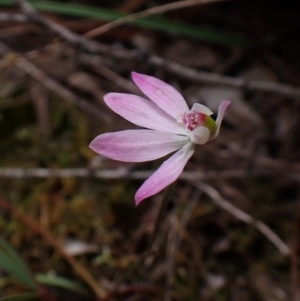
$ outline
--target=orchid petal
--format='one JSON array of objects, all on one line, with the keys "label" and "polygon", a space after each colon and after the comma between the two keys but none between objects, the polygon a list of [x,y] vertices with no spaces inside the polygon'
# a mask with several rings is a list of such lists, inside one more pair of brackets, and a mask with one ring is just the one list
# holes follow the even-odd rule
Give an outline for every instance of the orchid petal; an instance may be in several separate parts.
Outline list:
[{"label": "orchid petal", "polygon": [[115,93],[109,93],[104,96],[104,100],[109,107],[115,112],[121,116],[129,121],[142,127],[160,131],[178,134],[185,135],[186,133],[185,129],[180,125],[171,117],[158,107],[157,105],[150,101],[139,96],[129,94]]},{"label": "orchid petal", "polygon": [[209,108],[201,104],[197,103],[196,103],[194,104],[193,105],[191,111],[193,111],[204,114],[208,116],[212,115],[213,113]]},{"label": "orchid petal", "polygon": [[141,74],[132,71],[132,78],[135,83],[142,92],[152,101],[159,107],[168,114],[176,119],[180,115],[189,110],[188,106],[187,106],[186,102],[180,93],[168,84],[154,77]]},{"label": "orchid petal", "polygon": [[187,144],[173,155],[160,166],[158,170],[153,173],[142,185],[136,193],[135,198],[136,206],[143,200],[159,192],[176,180],[182,172],[187,162],[194,152],[195,146],[191,142]]},{"label": "orchid petal", "polygon": [[222,101],[218,109],[218,114],[217,118],[215,122],[216,124],[216,128],[215,132],[213,136],[210,140],[212,140],[216,138],[218,136],[222,121],[227,108],[229,106],[230,102],[231,101],[226,100]]},{"label": "orchid petal", "polygon": [[157,159],[177,150],[190,141],[188,137],[174,134],[149,130],[127,130],[123,131],[103,134],[96,137],[90,144],[90,148],[99,154],[115,160],[127,162],[143,162]]},{"label": "orchid petal", "polygon": [[201,145],[205,144],[209,139],[210,137],[210,132],[208,128],[203,126],[202,126],[195,128],[190,134],[190,138],[193,143]]}]

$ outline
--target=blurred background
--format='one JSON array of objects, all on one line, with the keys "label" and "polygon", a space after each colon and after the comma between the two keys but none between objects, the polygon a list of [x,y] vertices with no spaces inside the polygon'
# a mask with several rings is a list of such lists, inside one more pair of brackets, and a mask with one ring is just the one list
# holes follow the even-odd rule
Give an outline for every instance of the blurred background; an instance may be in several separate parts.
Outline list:
[{"label": "blurred background", "polygon": [[[297,3],[292,1],[187,1],[174,2],[158,0],[62,1],[18,1],[0,0],[0,289],[0,300],[42,300],[51,301],[74,300],[128,300],[271,301],[300,300],[299,281],[299,249],[300,95],[300,43],[299,39],[300,21]],[[164,158],[153,162],[133,164],[114,161],[97,155],[87,147],[98,134],[136,127],[111,111],[102,100],[107,92],[120,92],[142,95],[131,81],[130,71],[152,75],[170,84],[180,91],[190,106],[197,102],[205,104],[216,113],[219,103],[224,99],[232,100],[218,139],[198,148],[168,196],[161,192],[135,207],[134,194],[143,181],[163,162]]]}]

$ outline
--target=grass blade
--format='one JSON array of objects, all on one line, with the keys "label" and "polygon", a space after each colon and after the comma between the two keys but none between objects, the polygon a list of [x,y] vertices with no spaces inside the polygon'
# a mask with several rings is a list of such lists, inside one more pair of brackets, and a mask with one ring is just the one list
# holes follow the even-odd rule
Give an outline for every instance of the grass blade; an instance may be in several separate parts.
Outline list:
[{"label": "grass blade", "polygon": [[[130,23],[137,26],[180,35],[196,39],[223,44],[237,45],[244,46],[248,44],[247,40],[244,37],[223,32],[187,25],[183,23],[171,21],[160,17],[149,17],[135,20]],[[66,3],[43,1],[28,1],[34,8],[40,11],[51,12],[74,17],[98,19],[106,21],[114,21],[126,16],[126,14],[112,10],[95,7],[89,7],[89,6]],[[5,6],[12,6],[12,2],[9,0],[0,0],[0,5]]]},{"label": "grass blade", "polygon": [[36,281],[41,284],[45,285],[58,287],[84,295],[88,295],[89,293],[87,289],[80,284],[66,278],[58,276],[53,275],[37,274],[35,277]]},{"label": "grass blade", "polygon": [[39,298],[40,297],[36,294],[31,293],[28,293],[24,294],[17,295],[6,297],[0,298],[0,301],[25,301],[38,300]]},{"label": "grass blade", "polygon": [[24,284],[26,286],[31,289],[35,290],[37,289],[37,285],[33,278],[33,277],[29,269],[21,258],[15,251],[12,247],[1,238],[0,239],[0,268],[1,268],[14,277]]}]

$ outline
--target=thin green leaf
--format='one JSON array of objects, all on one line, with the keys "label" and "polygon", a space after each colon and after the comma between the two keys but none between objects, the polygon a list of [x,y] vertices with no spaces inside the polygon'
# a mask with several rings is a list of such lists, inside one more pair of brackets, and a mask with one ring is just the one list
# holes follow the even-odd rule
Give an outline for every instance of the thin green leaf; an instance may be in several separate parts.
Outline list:
[{"label": "thin green leaf", "polygon": [[19,255],[15,252],[13,248],[1,238],[0,239],[0,268],[4,270],[8,273],[10,274],[21,282],[26,286],[31,289],[35,290],[37,289],[37,285],[33,278],[33,277],[29,269]]},{"label": "thin green leaf", "polygon": [[89,293],[87,289],[80,284],[66,278],[65,278],[58,276],[53,275],[37,274],[35,277],[36,281],[41,284],[45,285],[58,287],[84,295],[88,295]]},{"label": "thin green leaf", "polygon": [[[148,17],[135,20],[129,23],[137,26],[185,36],[188,37],[224,44],[231,44],[243,46],[247,45],[247,41],[244,37],[233,35],[226,33],[202,28],[188,25],[178,22],[170,21],[164,18],[154,17]],[[69,3],[52,2],[44,1],[27,1],[36,9],[42,11],[51,12],[74,17],[78,17],[98,19],[106,21],[114,21],[126,16],[126,14],[112,10],[82,5],[77,5]],[[9,0],[0,0],[0,5],[7,6],[12,6],[12,2]]]},{"label": "thin green leaf", "polygon": [[17,264],[25,270],[29,268],[27,266],[17,253],[6,241],[1,238],[0,239],[0,249],[3,253],[4,252],[10,256],[16,263]]},{"label": "thin green leaf", "polygon": [[31,293],[28,293],[24,294],[17,295],[1,298],[0,297],[0,301],[25,301],[38,300],[39,298],[40,297],[36,294]]}]

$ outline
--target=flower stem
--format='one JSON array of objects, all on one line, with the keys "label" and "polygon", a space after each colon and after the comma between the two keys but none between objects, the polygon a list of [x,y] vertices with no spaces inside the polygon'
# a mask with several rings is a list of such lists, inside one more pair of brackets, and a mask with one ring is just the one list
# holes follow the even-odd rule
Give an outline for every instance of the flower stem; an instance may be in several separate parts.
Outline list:
[{"label": "flower stem", "polygon": [[166,216],[167,207],[170,197],[173,191],[175,186],[175,181],[174,183],[167,187],[163,196],[162,199],[158,214],[156,219],[153,232],[151,237],[150,244],[150,248],[152,248],[155,240],[159,231],[160,230],[164,220],[165,214]]}]

